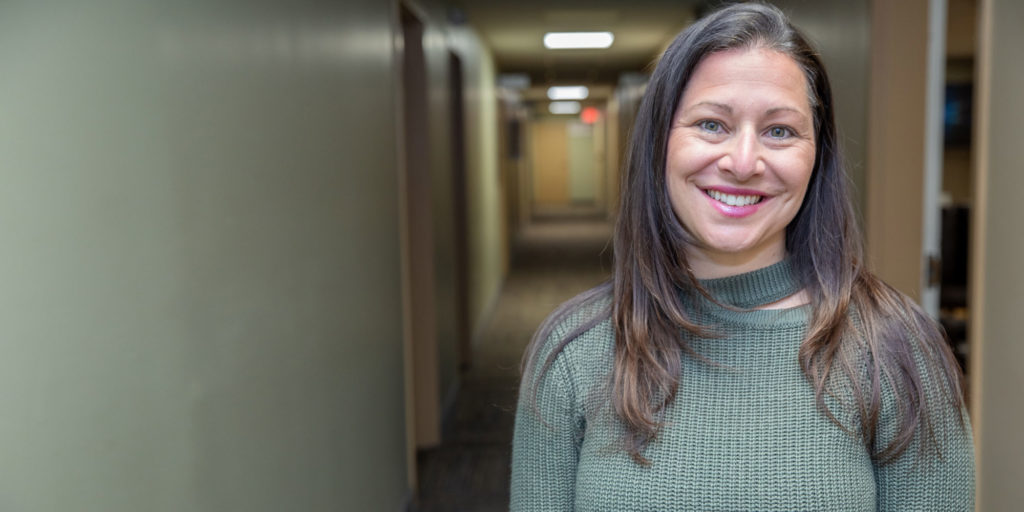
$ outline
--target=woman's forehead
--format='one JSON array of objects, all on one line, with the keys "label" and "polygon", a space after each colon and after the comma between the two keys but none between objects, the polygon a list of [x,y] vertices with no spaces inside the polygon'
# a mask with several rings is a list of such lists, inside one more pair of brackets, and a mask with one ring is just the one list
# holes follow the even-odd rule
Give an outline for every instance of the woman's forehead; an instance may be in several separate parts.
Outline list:
[{"label": "woman's forehead", "polygon": [[803,68],[789,55],[773,50],[761,48],[745,48],[712,53],[702,59],[694,69],[681,94],[679,107],[689,108],[701,104],[716,106],[722,110],[730,110],[754,103],[758,108],[771,109],[792,109],[811,116],[811,100],[808,96],[809,88]]}]

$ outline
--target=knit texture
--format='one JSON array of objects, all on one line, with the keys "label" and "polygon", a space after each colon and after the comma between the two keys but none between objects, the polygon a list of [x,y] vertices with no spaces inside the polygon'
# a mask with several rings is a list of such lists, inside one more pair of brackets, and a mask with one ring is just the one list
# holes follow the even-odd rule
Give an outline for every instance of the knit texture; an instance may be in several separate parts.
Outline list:
[{"label": "knit texture", "polygon": [[[797,353],[809,320],[810,306],[778,310],[735,311],[699,298],[691,303],[693,317],[722,336],[710,339],[691,339],[691,346],[714,365],[684,356],[682,382],[677,396],[664,412],[665,427],[643,453],[652,465],[640,466],[621,447],[623,429],[607,399],[614,356],[614,333],[608,319],[574,339],[558,355],[548,373],[525,376],[516,418],[512,465],[511,510],[516,511],[947,511],[973,511],[974,485],[973,447],[970,432],[960,428],[959,411],[939,399],[943,382],[925,374],[933,429],[942,457],[919,455],[919,436],[899,459],[883,467],[873,462],[861,441],[829,420],[816,405],[814,391],[798,365]],[[786,261],[750,273],[701,282],[720,302],[742,308],[766,304],[787,296],[799,289]],[[597,312],[604,303],[582,307],[559,323],[541,351],[542,362],[559,341]],[[895,436],[898,419],[895,392],[885,387],[877,443],[886,443]],[[839,393],[828,405],[845,426],[856,428],[858,421]],[[535,408],[528,391],[531,383],[539,387]]]}]

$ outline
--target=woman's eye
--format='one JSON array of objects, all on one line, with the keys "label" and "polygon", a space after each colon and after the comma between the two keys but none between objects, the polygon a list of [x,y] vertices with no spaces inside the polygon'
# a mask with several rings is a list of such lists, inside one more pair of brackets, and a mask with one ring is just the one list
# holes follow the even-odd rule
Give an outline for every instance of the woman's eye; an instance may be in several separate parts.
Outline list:
[{"label": "woman's eye", "polygon": [[697,124],[703,129],[710,132],[717,132],[721,130],[721,125],[719,122],[711,120],[703,120]]},{"label": "woman's eye", "polygon": [[780,126],[776,126],[769,129],[769,136],[773,138],[783,138],[788,137],[791,133],[789,129]]}]

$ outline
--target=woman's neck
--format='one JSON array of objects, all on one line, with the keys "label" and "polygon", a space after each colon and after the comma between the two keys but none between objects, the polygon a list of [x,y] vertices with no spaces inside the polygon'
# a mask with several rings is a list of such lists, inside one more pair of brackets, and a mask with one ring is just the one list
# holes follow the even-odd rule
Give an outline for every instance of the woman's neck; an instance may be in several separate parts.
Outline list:
[{"label": "woman's neck", "polygon": [[694,276],[699,279],[713,279],[737,275],[767,267],[786,258],[786,253],[784,246],[752,254],[732,254],[728,253],[712,254],[699,250],[686,250],[687,261],[690,269]]}]

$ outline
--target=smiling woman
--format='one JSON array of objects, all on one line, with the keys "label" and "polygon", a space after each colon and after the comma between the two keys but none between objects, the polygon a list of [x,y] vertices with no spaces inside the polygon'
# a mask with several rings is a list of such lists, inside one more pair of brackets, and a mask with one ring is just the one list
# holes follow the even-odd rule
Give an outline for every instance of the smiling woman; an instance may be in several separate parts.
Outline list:
[{"label": "smiling woman", "polygon": [[511,494],[513,510],[764,510],[924,510],[973,511],[974,469],[970,429],[963,407],[959,371],[938,327],[916,305],[865,269],[836,136],[831,89],[818,55],[778,9],[758,3],[732,5],[693,24],[670,45],[654,72],[635,121],[625,164],[619,217],[614,233],[614,279],[563,304],[540,326],[525,356],[514,443]]}]

